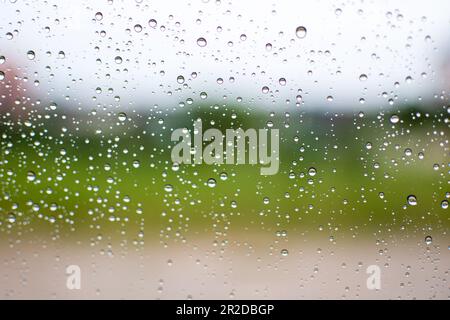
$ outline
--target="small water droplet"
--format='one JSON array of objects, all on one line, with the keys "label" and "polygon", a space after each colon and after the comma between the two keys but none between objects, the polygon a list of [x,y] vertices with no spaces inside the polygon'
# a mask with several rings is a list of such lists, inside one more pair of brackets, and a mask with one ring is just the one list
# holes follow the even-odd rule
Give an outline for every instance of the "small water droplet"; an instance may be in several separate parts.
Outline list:
[{"label": "small water droplet", "polygon": [[220,179],[223,181],[227,180],[228,178],[228,176],[226,172],[222,172],[220,175]]},{"label": "small water droplet", "polygon": [[127,117],[126,113],[122,112],[121,111],[118,115],[118,120],[121,122],[125,121],[127,118]]},{"label": "small water droplet", "polygon": [[305,38],[307,33],[307,29],[303,26],[300,26],[296,28],[296,33],[295,31],[297,38],[301,39]]},{"label": "small water droplet", "polygon": [[412,150],[410,148],[406,148],[404,151],[404,154],[407,156],[411,156],[412,154]]},{"label": "small water droplet", "polygon": [[214,188],[216,185],[216,180],[213,178],[209,178],[207,182],[207,184],[210,188]]},{"label": "small water droplet", "polygon": [[410,195],[407,197],[407,201],[409,205],[413,206],[417,205],[417,199],[415,195]]},{"label": "small water droplet", "polygon": [[27,176],[27,180],[33,182],[31,181],[35,181],[36,177],[36,174],[32,171],[28,171]]},{"label": "small water droplet", "polygon": [[16,217],[13,213],[9,213],[7,219],[8,222],[10,223],[14,223],[16,221]]},{"label": "small water droplet", "polygon": [[157,26],[157,21],[155,19],[151,19],[148,21],[148,25],[152,28],[156,28]]},{"label": "small water droplet", "polygon": [[177,82],[180,84],[183,84],[185,80],[185,78],[181,75],[180,74],[177,78]]},{"label": "small water droplet", "polygon": [[400,118],[399,119],[398,115],[392,115],[390,118],[390,122],[393,124],[395,124],[399,122]]},{"label": "small water droplet", "polygon": [[207,42],[205,38],[201,37],[197,39],[197,45],[201,47],[205,47],[207,44]]},{"label": "small water droplet", "polygon": [[35,52],[31,50],[30,49],[27,53],[27,58],[30,60],[34,60],[35,58]]},{"label": "small water droplet", "polygon": [[50,110],[54,111],[55,110],[56,110],[58,106],[55,102],[51,102],[49,106]]},{"label": "small water droplet", "polygon": [[103,18],[103,14],[101,12],[97,12],[95,15],[95,19],[98,21],[101,21]]}]

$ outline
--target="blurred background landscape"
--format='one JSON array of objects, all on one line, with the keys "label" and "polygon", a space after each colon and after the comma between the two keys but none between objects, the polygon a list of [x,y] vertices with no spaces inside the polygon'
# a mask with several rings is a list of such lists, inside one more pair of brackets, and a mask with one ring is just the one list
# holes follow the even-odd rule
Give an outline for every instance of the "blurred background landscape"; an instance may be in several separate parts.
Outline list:
[{"label": "blurred background landscape", "polygon": [[[344,2],[316,1],[297,3],[196,1],[169,5],[163,2],[115,1],[0,1],[0,158],[0,254],[0,293],[3,298],[325,298],[446,298],[450,297],[449,176],[449,94],[450,72],[449,43],[450,5],[445,1],[410,1]],[[170,160],[172,130],[191,126],[200,117],[205,129],[269,128],[280,129],[280,171],[274,176],[260,176],[259,165],[176,165]],[[65,287],[65,268],[74,263],[83,269],[83,290],[71,291]],[[382,290],[366,290],[366,267],[375,264],[383,268]]]}]

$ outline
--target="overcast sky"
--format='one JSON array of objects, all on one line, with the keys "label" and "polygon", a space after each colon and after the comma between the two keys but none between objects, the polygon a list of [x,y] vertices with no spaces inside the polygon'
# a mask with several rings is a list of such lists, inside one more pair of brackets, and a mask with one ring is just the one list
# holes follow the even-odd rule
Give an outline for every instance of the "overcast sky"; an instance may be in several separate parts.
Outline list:
[{"label": "overcast sky", "polygon": [[[173,1],[118,1],[42,1],[0,0],[0,54],[13,61],[32,82],[37,79],[41,83],[34,91],[40,98],[58,101],[68,100],[67,106],[81,104],[85,107],[110,104],[121,108],[148,107],[156,104],[171,108],[190,98],[200,102],[200,92],[207,92],[207,102],[222,101],[234,101],[240,96],[244,104],[254,107],[275,108],[294,107],[297,95],[302,95],[302,108],[358,109],[378,107],[395,98],[394,106],[405,101],[417,101],[420,96],[427,100],[445,88],[443,66],[448,53],[450,22],[450,1],[316,1]],[[306,28],[306,35],[296,36],[296,29],[301,26]],[[35,60],[28,60],[27,53],[30,49],[35,52]],[[198,45],[198,38],[204,38],[207,43],[203,46]],[[149,26],[150,19],[156,20],[157,26]],[[361,74],[367,75],[367,80],[360,81]],[[122,63],[116,63],[116,56],[121,57]],[[269,90],[266,94],[262,88],[266,86]],[[218,83],[217,78],[222,78],[224,83]],[[118,103],[114,96],[121,96]],[[14,36],[8,40],[8,33]]]}]

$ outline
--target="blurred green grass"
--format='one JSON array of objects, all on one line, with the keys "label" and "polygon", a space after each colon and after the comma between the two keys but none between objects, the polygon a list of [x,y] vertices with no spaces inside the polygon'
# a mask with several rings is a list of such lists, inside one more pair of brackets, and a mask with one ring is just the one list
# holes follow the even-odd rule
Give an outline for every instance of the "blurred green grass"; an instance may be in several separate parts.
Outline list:
[{"label": "blurred green grass", "polygon": [[[99,118],[108,119],[100,129],[97,119],[81,118],[75,121],[76,115],[66,117],[32,118],[29,124],[22,120],[7,120],[3,115],[0,169],[2,197],[0,201],[1,234],[47,232],[63,237],[73,234],[104,233],[135,237],[142,230],[165,237],[171,236],[182,237],[190,232],[214,232],[220,235],[228,232],[267,231],[289,230],[294,232],[363,235],[395,232],[422,233],[428,230],[448,230],[450,223],[447,211],[440,206],[448,191],[448,127],[444,120],[445,110],[430,112],[411,108],[397,111],[403,121],[395,125],[389,123],[390,113],[355,114],[351,115],[300,111],[272,115],[238,108],[220,108],[203,105],[169,115],[130,114],[124,123],[118,122],[115,116],[96,114]],[[196,118],[202,118],[205,131],[208,127],[225,128],[264,128],[270,120],[280,131],[280,172],[273,176],[260,176],[259,166],[241,165],[206,166],[182,165],[174,172],[170,158],[170,133],[173,128],[190,127]],[[415,206],[408,205],[406,198],[413,193],[419,201]],[[206,184],[211,177],[218,182],[213,189]],[[318,171],[314,177],[307,173],[312,166]],[[31,182],[27,177],[31,170],[37,178]],[[228,175],[225,181],[219,177],[224,171]],[[404,155],[407,148],[412,150],[412,156]],[[167,185],[174,187],[170,193],[164,189]],[[419,159],[418,152],[424,152],[423,160]],[[440,165],[438,170],[432,169],[435,164]]]}]

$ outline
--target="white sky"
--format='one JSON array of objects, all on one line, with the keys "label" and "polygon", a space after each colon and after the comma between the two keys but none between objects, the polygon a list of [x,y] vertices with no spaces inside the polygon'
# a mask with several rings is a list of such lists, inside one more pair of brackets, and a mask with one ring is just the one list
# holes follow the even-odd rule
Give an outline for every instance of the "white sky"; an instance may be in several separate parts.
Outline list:
[{"label": "white sky", "polygon": [[[300,88],[305,108],[317,107],[341,110],[347,108],[362,109],[386,105],[389,98],[398,95],[397,105],[406,100],[416,101],[419,96],[427,99],[444,89],[442,65],[449,53],[450,1],[385,1],[260,1],[162,1],[105,0],[87,1],[42,1],[0,0],[0,54],[23,68],[30,81],[39,80],[41,85],[35,90],[39,97],[60,101],[67,97],[69,106],[79,103],[86,107],[102,104],[117,106],[121,108],[147,107],[157,104],[166,107],[174,107],[188,98],[200,101],[200,91],[208,92],[207,102],[234,100],[240,96],[248,106],[292,108]],[[294,29],[302,25],[308,29],[305,39],[297,39]],[[203,36],[209,44],[200,48],[195,41]],[[37,55],[33,61],[27,59],[27,50],[33,50]],[[178,75],[184,75],[186,88],[176,82]],[[151,19],[158,20],[157,28],[151,28],[147,23]],[[94,20],[96,11],[104,13],[101,21]],[[139,33],[134,30],[135,24],[141,24],[144,29]],[[367,74],[368,80],[363,82],[359,80],[359,74]],[[260,89],[267,85],[271,91],[264,95]],[[114,63],[115,56],[122,56],[122,64]],[[278,84],[281,77],[287,80],[285,87]],[[15,37],[9,41],[5,35],[10,31]],[[266,43],[272,43],[272,51],[265,50]],[[58,58],[58,51],[64,51],[65,59]],[[215,80],[219,77],[225,80],[220,86]],[[363,106],[358,103],[361,97],[367,101]],[[409,76],[414,79],[410,84],[404,80]],[[113,101],[116,95],[121,97],[120,103]],[[191,72],[197,72],[197,78],[191,79]],[[97,87],[103,89],[101,94],[94,92]],[[246,35],[245,42],[240,39],[241,33]],[[381,97],[381,92],[387,92],[389,97]],[[332,102],[326,100],[326,96],[333,96]],[[114,88],[114,93],[108,93],[107,88]],[[286,106],[285,100],[290,98],[291,104]],[[100,31],[106,31],[106,36],[100,36]],[[339,7],[341,14],[335,14]]]}]

